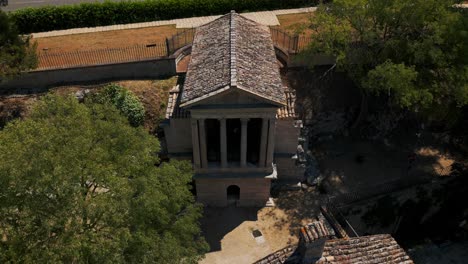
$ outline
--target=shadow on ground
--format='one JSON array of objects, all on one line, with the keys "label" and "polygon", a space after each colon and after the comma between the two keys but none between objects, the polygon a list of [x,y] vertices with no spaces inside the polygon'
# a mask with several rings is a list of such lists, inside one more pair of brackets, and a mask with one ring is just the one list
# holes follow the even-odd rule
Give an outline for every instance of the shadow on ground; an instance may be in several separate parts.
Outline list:
[{"label": "shadow on ground", "polygon": [[275,201],[277,208],[283,210],[286,217],[277,222],[276,224],[278,227],[285,224],[285,222],[289,222],[289,230],[291,235],[297,235],[300,228],[309,222],[313,221],[320,213],[320,207],[322,199],[318,193],[318,191],[313,188],[309,188],[305,190],[291,191],[284,191],[280,192],[279,196]]},{"label": "shadow on ground", "polygon": [[219,251],[221,250],[221,241],[225,235],[232,231],[241,224],[245,221],[256,221],[257,219],[258,208],[239,208],[233,206],[229,207],[222,208],[206,207],[204,210],[204,215],[202,219],[201,218],[201,223],[203,234],[210,247],[210,252]]},{"label": "shadow on ground", "polygon": [[376,142],[360,140],[354,140],[350,138],[337,138],[333,140],[317,144],[314,150],[320,165],[320,169],[325,179],[324,183],[327,192],[333,195],[354,192],[372,191],[377,187],[384,187],[390,185],[404,187],[427,182],[450,173],[451,165],[455,162],[455,158],[444,148],[426,140],[410,146],[392,145],[387,145],[381,142]]}]

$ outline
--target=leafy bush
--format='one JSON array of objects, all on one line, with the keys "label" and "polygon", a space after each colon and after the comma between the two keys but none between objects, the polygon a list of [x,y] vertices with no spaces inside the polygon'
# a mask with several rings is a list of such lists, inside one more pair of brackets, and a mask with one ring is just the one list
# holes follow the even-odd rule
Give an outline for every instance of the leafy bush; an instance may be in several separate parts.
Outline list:
[{"label": "leafy bush", "polygon": [[96,102],[103,103],[111,103],[119,110],[122,115],[126,116],[129,122],[133,126],[139,126],[143,124],[145,115],[145,111],[144,107],[137,97],[131,92],[123,87],[116,84],[110,84],[105,87],[103,91],[97,94],[92,100]]},{"label": "leafy bush", "polygon": [[319,0],[147,0],[135,2],[131,1],[94,3],[84,3],[76,5],[60,6],[49,6],[37,8],[28,8],[19,10],[12,13],[10,15],[22,33],[40,32],[47,31],[83,27],[88,27],[153,21],[198,16],[202,16],[227,13],[231,10],[242,11],[249,11],[270,10],[284,8],[293,8],[316,4]]}]

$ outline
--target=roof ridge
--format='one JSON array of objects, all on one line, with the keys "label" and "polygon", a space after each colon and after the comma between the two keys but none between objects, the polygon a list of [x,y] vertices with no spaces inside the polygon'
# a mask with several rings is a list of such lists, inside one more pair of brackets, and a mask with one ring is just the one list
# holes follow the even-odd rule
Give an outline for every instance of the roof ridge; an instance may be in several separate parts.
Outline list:
[{"label": "roof ridge", "polygon": [[230,34],[229,38],[230,50],[230,86],[233,87],[237,87],[237,60],[236,47],[237,41],[236,26],[236,22],[235,18],[237,14],[234,10],[231,10],[230,15],[230,26],[229,30],[230,30],[229,34]]}]

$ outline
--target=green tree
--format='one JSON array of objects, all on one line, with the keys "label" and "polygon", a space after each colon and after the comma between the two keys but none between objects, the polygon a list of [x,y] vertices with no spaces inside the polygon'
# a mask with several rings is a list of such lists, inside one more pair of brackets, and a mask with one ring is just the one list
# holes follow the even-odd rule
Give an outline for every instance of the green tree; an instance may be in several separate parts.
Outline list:
[{"label": "green tree", "polygon": [[114,105],[128,120],[132,126],[139,126],[143,124],[145,116],[145,110],[143,104],[139,100],[137,96],[130,91],[123,87],[116,84],[108,84],[104,89],[104,90],[95,95],[91,97],[89,101],[103,103],[110,103]]},{"label": "green tree", "polygon": [[110,104],[81,104],[73,97],[65,98],[49,95],[36,104],[29,119],[12,121],[0,133],[0,253],[0,263],[152,263],[196,263],[208,247],[200,235],[199,220],[202,208],[195,203],[189,188],[192,172],[189,162],[170,162],[155,166],[159,162],[156,154],[159,150],[159,142],[140,127],[135,128],[128,125],[128,121]]},{"label": "green tree", "polygon": [[468,104],[468,32],[466,11],[452,6],[458,1],[448,0],[336,0],[329,4],[320,6],[314,17],[310,21],[309,27],[315,31],[314,38],[307,52],[311,54],[327,54],[335,57],[338,68],[347,72],[350,78],[361,88],[364,107],[367,96],[372,95],[386,96],[391,104],[414,110],[421,109],[437,109]]},{"label": "green tree", "polygon": [[36,45],[30,45],[28,37],[19,36],[16,27],[11,22],[6,14],[0,10],[0,83],[2,79],[7,79],[20,73],[37,67]]}]

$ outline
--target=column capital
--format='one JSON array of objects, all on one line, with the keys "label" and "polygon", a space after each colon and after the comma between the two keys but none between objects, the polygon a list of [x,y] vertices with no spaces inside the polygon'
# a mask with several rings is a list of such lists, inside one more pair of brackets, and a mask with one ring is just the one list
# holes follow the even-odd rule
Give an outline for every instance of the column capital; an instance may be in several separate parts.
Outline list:
[{"label": "column capital", "polygon": [[250,119],[251,118],[240,118],[240,120],[242,124],[246,124]]}]

